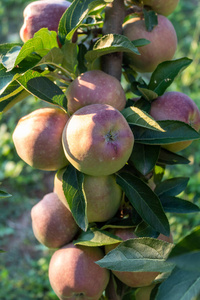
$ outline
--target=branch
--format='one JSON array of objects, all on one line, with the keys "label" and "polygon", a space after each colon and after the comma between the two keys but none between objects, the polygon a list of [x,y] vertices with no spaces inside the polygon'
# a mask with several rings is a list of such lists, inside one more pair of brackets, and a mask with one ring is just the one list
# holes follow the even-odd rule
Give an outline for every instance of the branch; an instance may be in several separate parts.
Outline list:
[{"label": "branch", "polygon": [[[104,35],[112,33],[118,34],[122,34],[122,26],[124,19],[125,15],[125,11],[124,0],[115,0],[107,6],[105,10],[105,20],[103,28],[103,33]],[[108,74],[113,76],[117,78],[120,82],[121,76],[122,56],[122,52],[115,52],[117,53],[108,54],[104,56],[102,56],[101,62],[102,66],[102,70]]]}]

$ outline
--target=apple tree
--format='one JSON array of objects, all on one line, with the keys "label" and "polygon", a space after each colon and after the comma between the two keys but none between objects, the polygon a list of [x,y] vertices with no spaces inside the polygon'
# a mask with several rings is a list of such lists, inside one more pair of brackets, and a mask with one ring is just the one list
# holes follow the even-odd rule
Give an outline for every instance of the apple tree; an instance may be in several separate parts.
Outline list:
[{"label": "apple tree", "polygon": [[[192,300],[200,294],[200,227],[195,228],[174,246],[167,213],[199,213],[199,206],[178,196],[186,189],[189,177],[165,178],[165,171],[168,165],[189,164],[189,159],[178,153],[200,137],[200,112],[194,101],[184,93],[167,90],[179,74],[192,63],[191,59],[184,57],[175,59],[177,44],[176,32],[168,17],[176,8],[178,1],[138,0],[75,0],[71,2],[63,0],[41,0],[30,3],[24,11],[24,23],[19,34],[23,43],[0,44],[0,111],[5,114],[14,105],[19,102],[24,106],[27,96],[32,95],[47,104],[20,119],[13,133],[13,142],[19,157],[34,168],[54,172],[55,176],[54,185],[47,195],[31,209],[33,231],[37,240],[46,246],[55,250],[49,265],[49,281],[59,299],[126,300],[130,299],[157,300]],[[0,197],[7,197],[11,195],[0,191]]]}]

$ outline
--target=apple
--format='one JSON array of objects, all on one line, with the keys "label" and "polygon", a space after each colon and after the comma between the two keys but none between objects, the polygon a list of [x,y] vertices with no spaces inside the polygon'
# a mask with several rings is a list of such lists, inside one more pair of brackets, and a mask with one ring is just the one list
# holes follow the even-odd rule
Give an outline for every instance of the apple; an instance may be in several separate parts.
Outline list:
[{"label": "apple", "polygon": [[94,262],[103,258],[104,254],[100,248],[96,247],[76,246],[71,243],[55,251],[50,261],[49,268],[49,277],[50,283],[54,291],[58,297],[62,300],[66,299],[99,300],[109,281],[109,276],[110,274],[108,270],[100,267]]},{"label": "apple", "polygon": [[[83,189],[85,196],[87,200],[87,212],[88,222],[102,222],[106,221],[110,219],[115,215],[119,208],[121,203],[122,195],[122,190],[120,186],[116,182],[115,175],[101,176],[94,176],[84,175]],[[62,177],[65,170],[62,169],[57,172],[54,179],[54,190],[57,194],[59,198],[68,209],[69,207],[63,191],[62,184]]]},{"label": "apple", "polygon": [[111,76],[100,70],[91,70],[80,75],[70,84],[67,90],[66,94],[68,102],[68,111],[71,115],[77,110],[84,106],[92,104],[108,104],[114,107],[119,110],[123,110],[126,104],[126,100],[125,93],[120,83],[115,77]]},{"label": "apple", "polygon": [[62,145],[62,134],[64,127],[70,117],[62,110],[58,108],[42,108],[36,110],[25,116],[20,119],[13,133],[13,141],[17,152],[20,158],[28,164],[34,168],[49,171],[57,170],[61,168],[66,166],[68,162],[65,156],[64,151]]},{"label": "apple", "polygon": [[123,33],[129,40],[133,41],[139,39],[147,39],[151,43],[144,46],[138,48],[140,55],[133,53],[127,53],[125,54],[128,59],[130,66],[135,70],[142,73],[147,72],[153,72],[159,64],[165,61],[172,59],[176,51],[177,45],[177,37],[176,32],[171,22],[164,16],[158,14],[158,25],[155,26],[152,31],[147,31],[144,19],[137,18],[133,18],[124,23],[123,28]]},{"label": "apple", "polygon": [[[197,106],[193,100],[184,93],[171,91],[165,93],[161,96],[154,100],[151,105],[150,115],[157,121],[164,120],[176,120],[184,122],[188,124],[193,127],[198,132],[200,128],[200,112]],[[185,141],[181,142],[178,142],[171,144],[164,145],[163,147],[173,152],[177,152],[184,149],[190,145],[193,141]]]},{"label": "apple", "polygon": [[150,300],[151,293],[153,289],[155,286],[155,284],[153,284],[149,286],[142,287],[136,290],[135,295],[135,300]]},{"label": "apple", "polygon": [[[159,272],[130,272],[112,271],[115,276],[121,281],[128,286],[136,288],[137,287],[150,286],[153,281],[159,274]],[[119,237],[124,241],[130,239],[137,238],[137,237],[134,232],[134,228],[128,228],[124,229],[120,228],[122,229],[116,229],[112,231],[113,234]],[[169,237],[165,236],[161,233],[158,237],[158,239],[163,240],[170,243],[173,243],[173,239],[171,233]],[[105,252],[106,254],[110,251],[117,247],[118,244],[115,244],[111,245],[106,245],[105,248]]]},{"label": "apple", "polygon": [[60,19],[66,10],[71,4],[69,1],[61,0],[38,0],[40,1],[35,1],[30,3],[26,7],[23,14],[24,16],[24,23],[20,31],[20,38],[21,38],[23,42],[25,42],[33,37],[36,32],[42,28],[48,28],[48,30],[57,32]]},{"label": "apple", "polygon": [[83,107],[75,112],[70,118],[63,131],[63,145],[66,157],[73,166],[83,173],[93,176],[104,176],[112,174],[118,171],[125,165],[131,154],[134,142],[134,136],[126,120],[120,112],[112,106],[104,104],[92,104]]},{"label": "apple", "polygon": [[142,6],[147,6],[154,11],[159,14],[166,16],[170,15],[175,9],[177,7],[179,0],[143,0],[133,0],[132,2],[137,5]]},{"label": "apple", "polygon": [[32,226],[34,234],[37,240],[42,244],[49,248],[58,248],[72,241],[79,229],[79,228],[74,219],[69,209],[67,209],[59,199],[56,193],[47,193],[37,204],[32,207],[31,212]]}]

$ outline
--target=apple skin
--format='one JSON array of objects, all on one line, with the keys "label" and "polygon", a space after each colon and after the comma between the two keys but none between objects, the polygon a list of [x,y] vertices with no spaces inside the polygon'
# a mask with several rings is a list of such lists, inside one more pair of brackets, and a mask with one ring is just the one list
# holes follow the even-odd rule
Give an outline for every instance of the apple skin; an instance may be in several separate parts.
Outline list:
[{"label": "apple skin", "polygon": [[[150,115],[157,121],[166,120],[176,120],[184,122],[188,124],[193,127],[198,132],[200,128],[200,112],[197,106],[193,100],[184,93],[171,91],[172,92],[167,92],[153,101],[151,105]],[[170,151],[175,152],[181,151],[190,145],[193,141],[185,141],[181,142],[178,142],[171,144],[164,145],[163,147]]]},{"label": "apple skin", "polygon": [[99,300],[109,281],[109,277],[110,275],[109,271],[98,266],[95,262],[103,258],[104,254],[100,248],[96,247],[76,246],[71,243],[55,251],[50,261],[49,270],[49,277],[50,283],[54,291],[61,300],[68,299],[74,300],[77,299],[85,300],[89,299],[94,300]]},{"label": "apple skin", "polygon": [[153,285],[142,287],[138,289],[137,290],[135,294],[135,300],[150,300],[151,293],[153,289],[155,286],[155,284],[151,284]]},{"label": "apple skin", "polygon": [[170,15],[176,8],[178,4],[179,0],[144,0],[140,1],[140,0],[135,1],[133,0],[132,2],[137,5],[146,6],[150,7],[152,10],[159,14],[166,16]]},{"label": "apple skin", "polygon": [[[128,286],[136,288],[138,287],[149,286],[153,281],[159,274],[159,272],[130,272],[112,271],[115,276],[121,281]],[[112,231],[113,234],[119,237],[124,241],[130,239],[137,238],[137,237],[134,233],[134,228],[127,228],[125,229],[116,229]],[[171,233],[169,237],[165,236],[161,233],[158,237],[158,239],[171,243],[173,243],[173,239]],[[110,251],[117,247],[118,243],[113,245],[106,245],[105,248],[105,252],[106,254]]]},{"label": "apple skin", "polygon": [[68,111],[71,115],[77,110],[84,106],[92,104],[108,104],[119,110],[123,110],[126,104],[126,99],[125,94],[120,82],[115,78],[113,76],[109,75],[104,72],[100,70],[93,70],[81,74],[71,83],[67,90],[66,94],[68,102]]},{"label": "apple skin", "polygon": [[17,152],[20,158],[28,164],[34,168],[49,171],[57,170],[64,167],[69,163],[66,158],[64,152],[62,145],[62,134],[64,127],[70,117],[65,112],[58,108],[42,108],[36,110],[25,116],[20,119],[13,133],[13,141]]},{"label": "apple skin", "polygon": [[164,16],[158,14],[158,25],[154,27],[151,32],[146,31],[145,23],[144,19],[133,18],[124,23],[123,28],[123,34],[131,41],[143,38],[149,40],[150,44],[138,48],[141,55],[138,55],[134,53],[127,53],[125,55],[128,59],[131,67],[135,70],[142,73],[147,72],[153,72],[159,64],[165,61],[171,60],[176,52],[177,44],[177,37],[176,32],[171,22]]},{"label": "apple skin", "polygon": [[71,4],[70,2],[63,0],[40,0],[38,1],[34,1],[27,5],[24,11],[24,23],[20,31],[20,38],[21,38],[23,42],[25,42],[32,38],[36,32],[42,28],[48,28],[48,30],[57,32],[60,19],[66,10]]},{"label": "apple skin", "polygon": [[63,147],[67,158],[73,166],[83,173],[93,176],[104,176],[112,174],[118,171],[125,165],[131,154],[134,142],[134,136],[126,120],[118,110],[109,105],[103,104],[90,104],[92,105],[85,106],[75,112],[70,118],[63,131]]},{"label": "apple skin", "polygon": [[[99,177],[94,176],[84,175],[83,189],[87,200],[87,215],[89,223],[94,222],[104,222],[110,219],[115,215],[119,208],[121,203],[122,195],[122,190],[120,186],[116,182],[114,175],[102,176],[97,176]],[[58,196],[59,198],[68,209],[69,207],[63,191],[62,184],[62,177],[65,170],[62,169],[57,172],[54,179],[54,191]]]},{"label": "apple skin", "polygon": [[79,229],[79,228],[74,219],[71,213],[63,204],[58,197],[56,193],[49,193],[44,196],[42,200],[40,200],[37,204],[32,207],[31,212],[32,226],[34,234],[37,240],[42,244],[49,248],[58,248],[72,241]]}]

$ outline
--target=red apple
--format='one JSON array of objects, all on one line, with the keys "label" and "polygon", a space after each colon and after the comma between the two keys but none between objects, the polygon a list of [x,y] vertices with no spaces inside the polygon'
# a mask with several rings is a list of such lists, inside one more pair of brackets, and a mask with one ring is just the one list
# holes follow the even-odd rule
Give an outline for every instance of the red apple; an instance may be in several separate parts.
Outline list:
[{"label": "red apple", "polygon": [[[153,281],[159,274],[159,272],[130,272],[112,271],[115,276],[121,281],[128,286],[136,288],[137,287],[149,286]],[[116,229],[112,232],[117,236],[124,240],[124,241],[129,239],[136,238],[138,238],[137,237],[134,232],[134,228],[128,228],[130,229],[125,228],[127,229]],[[158,237],[158,239],[163,240],[170,243],[173,243],[173,239],[171,234],[169,237],[165,236],[161,233]],[[109,245],[105,246],[105,252],[107,253],[117,247],[118,244],[112,244],[114,245]]]},{"label": "red apple", "polygon": [[67,165],[68,163],[63,150],[62,143],[62,134],[64,127],[70,117],[65,112],[58,108],[42,108],[36,110],[25,116],[20,119],[13,133],[13,139],[16,150],[21,159],[34,168],[48,171],[57,170]]},{"label": "red apple", "polygon": [[123,33],[128,39],[132,41],[143,38],[149,40],[150,44],[138,48],[141,55],[138,55],[134,53],[127,53],[126,55],[132,68],[137,71],[142,73],[145,72],[153,72],[159,64],[165,61],[172,59],[175,53],[177,46],[177,38],[175,30],[171,22],[165,17],[161,15],[158,15],[158,25],[154,27],[152,31],[147,31],[144,19],[137,18],[133,18],[124,23],[123,29]]},{"label": "red apple", "polygon": [[72,82],[67,90],[66,94],[68,102],[68,111],[71,115],[77,110],[84,106],[91,104],[108,104],[114,107],[119,110],[121,110],[125,107],[126,103],[126,99],[125,94],[120,82],[115,78],[113,76],[109,75],[102,71],[98,70],[93,70],[84,73],[79,76]]},{"label": "red apple", "polygon": [[134,136],[126,120],[118,110],[109,105],[103,104],[93,104],[84,107],[76,111],[70,118],[63,131],[63,146],[67,158],[72,165],[80,171],[88,175],[97,176],[104,176],[112,174],[118,171],[125,165],[131,154],[134,142]]},{"label": "red apple", "polygon": [[69,1],[61,0],[38,0],[40,1],[35,1],[28,4],[24,11],[24,23],[20,31],[20,36],[23,42],[25,42],[33,37],[36,32],[42,28],[48,28],[48,30],[57,31],[60,19],[66,10],[71,4]]},{"label": "red apple", "polygon": [[96,247],[76,246],[72,244],[68,244],[68,245],[61,248],[54,253],[51,259],[49,267],[49,277],[50,283],[54,291],[61,300],[68,299],[99,300],[108,283],[109,279],[109,271],[98,266],[95,262],[103,258],[104,255],[101,249]]},{"label": "red apple", "polygon": [[[108,220],[114,216],[118,210],[121,202],[122,196],[122,190],[117,183],[114,175],[102,176],[94,176],[84,175],[83,190],[87,200],[87,212],[88,222],[103,222]],[[64,170],[59,170],[55,176],[54,183],[54,190],[57,194],[59,198],[68,209],[69,207],[63,191],[62,184],[62,178]]]},{"label": "red apple", "polygon": [[[184,122],[192,126],[195,130],[199,131],[200,127],[200,112],[197,106],[193,100],[185,94],[180,92],[167,92],[152,102],[151,107],[150,114],[156,121],[165,120],[176,120]],[[182,150],[190,145],[193,141],[186,141],[182,142],[178,142],[170,144],[163,146],[165,148],[173,152],[176,152]]]},{"label": "red apple", "polygon": [[50,193],[45,195],[43,199],[38,202],[31,210],[32,226],[34,234],[37,240],[41,243],[47,247],[52,248],[57,248],[62,246],[72,241],[72,240],[78,232],[79,228],[74,219],[71,213],[63,204],[59,199],[56,193]]}]

